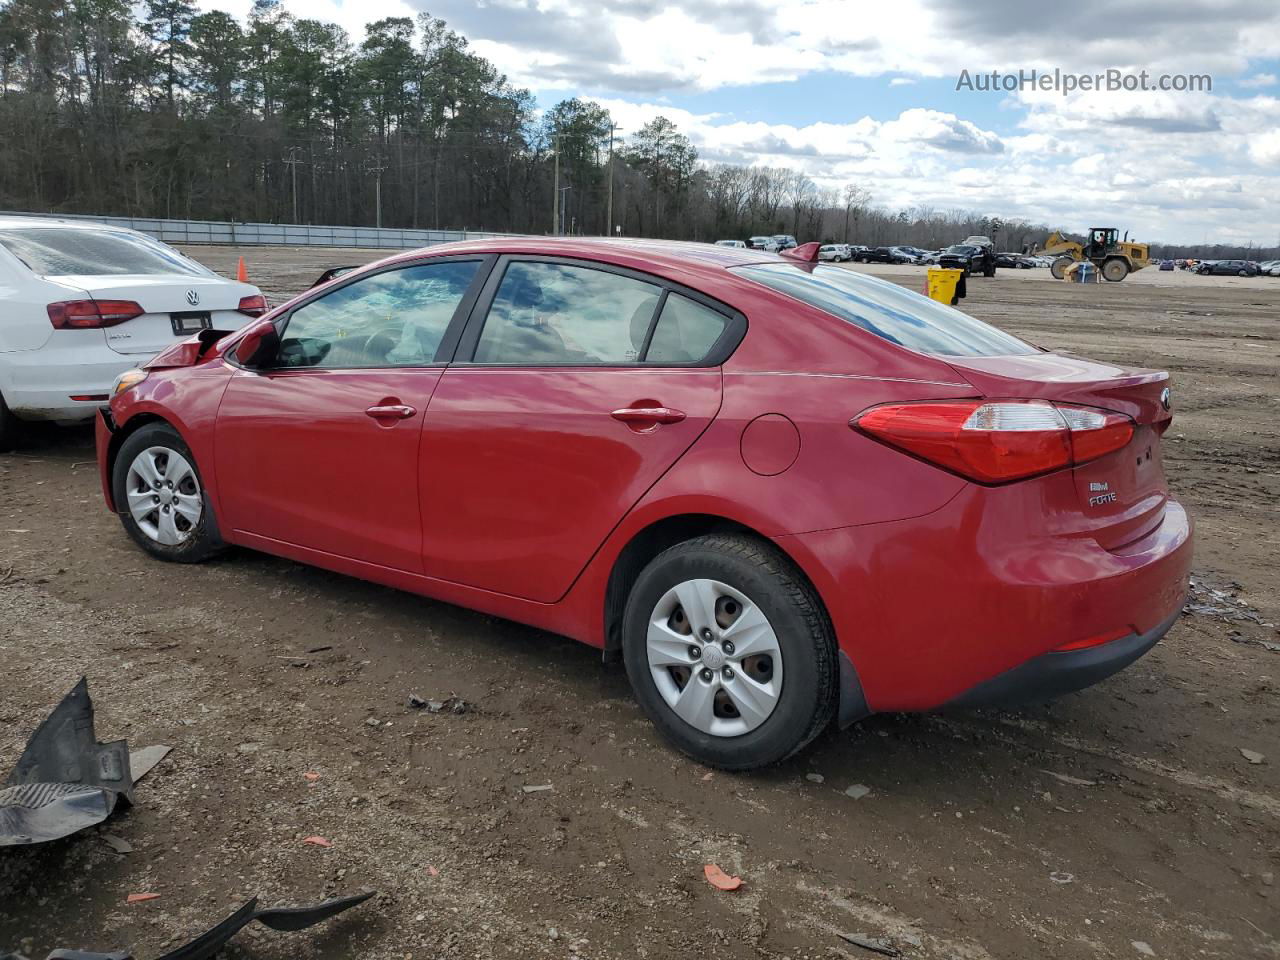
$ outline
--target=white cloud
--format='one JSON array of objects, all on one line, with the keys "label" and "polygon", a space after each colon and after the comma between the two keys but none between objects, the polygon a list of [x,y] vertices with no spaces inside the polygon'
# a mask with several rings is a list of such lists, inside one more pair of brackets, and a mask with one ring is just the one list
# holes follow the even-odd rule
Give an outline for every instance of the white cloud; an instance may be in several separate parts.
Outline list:
[{"label": "white cloud", "polygon": [[[1066,13],[1031,12],[1022,1],[897,0],[892,6],[860,4],[854,13],[846,0],[599,0],[283,0],[292,14],[340,23],[359,42],[366,21],[425,10],[444,19],[516,84],[534,88],[547,106],[563,90],[593,96],[606,106],[628,134],[661,112],[692,138],[705,161],[770,164],[803,170],[824,187],[858,181],[887,206],[967,207],[1082,229],[1091,220],[1127,225],[1146,238],[1272,241],[1280,214],[1280,100],[1262,93],[1276,84],[1280,54],[1280,4],[1273,0],[1198,0],[1153,8],[1148,0],[1077,0]],[[673,109],[664,98],[820,74],[838,84],[841,76],[884,77],[891,87],[918,86],[919,102],[895,117],[806,124],[763,122],[737,99],[734,117]],[[1012,93],[1000,100],[1000,131],[990,129],[991,94],[951,95],[921,81],[981,72],[1055,68],[1075,72],[1207,73],[1259,91],[1251,98],[1212,93]],[[244,17],[252,0],[197,0]]]}]

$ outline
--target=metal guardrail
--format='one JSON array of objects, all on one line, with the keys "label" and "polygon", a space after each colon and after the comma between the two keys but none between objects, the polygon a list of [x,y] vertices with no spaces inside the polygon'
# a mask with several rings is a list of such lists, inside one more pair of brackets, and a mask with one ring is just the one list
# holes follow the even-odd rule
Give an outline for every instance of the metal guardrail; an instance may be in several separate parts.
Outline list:
[{"label": "metal guardrail", "polygon": [[482,231],[428,230],[341,226],[328,226],[187,220],[0,211],[0,216],[24,216],[97,222],[139,231],[171,244],[255,246],[323,246],[404,249],[412,249],[451,241],[509,235]]}]

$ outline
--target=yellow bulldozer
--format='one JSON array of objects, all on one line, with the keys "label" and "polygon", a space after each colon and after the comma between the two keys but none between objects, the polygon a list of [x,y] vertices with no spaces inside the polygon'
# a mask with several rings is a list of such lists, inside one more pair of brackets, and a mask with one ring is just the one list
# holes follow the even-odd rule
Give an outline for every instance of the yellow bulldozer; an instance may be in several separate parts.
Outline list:
[{"label": "yellow bulldozer", "polygon": [[1103,278],[1112,282],[1122,281],[1129,273],[1142,269],[1150,264],[1148,244],[1129,242],[1127,231],[1121,240],[1118,229],[1113,227],[1095,227],[1088,230],[1086,243],[1082,244],[1066,237],[1056,231],[1049,236],[1043,248],[1035,252],[1044,255],[1059,255],[1050,266],[1054,279],[1063,279],[1067,268],[1076,262],[1089,261],[1099,270]]}]

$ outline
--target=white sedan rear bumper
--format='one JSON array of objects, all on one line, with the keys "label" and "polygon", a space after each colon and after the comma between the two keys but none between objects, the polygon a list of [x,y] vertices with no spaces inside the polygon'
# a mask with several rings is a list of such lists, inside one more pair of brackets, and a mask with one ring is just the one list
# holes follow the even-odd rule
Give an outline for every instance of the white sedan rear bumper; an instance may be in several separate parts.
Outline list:
[{"label": "white sedan rear bumper", "polygon": [[[150,356],[119,354],[107,347],[101,330],[57,331],[41,348],[0,353],[0,393],[8,407],[19,419],[68,422],[89,419],[104,401],[119,374],[146,361]],[[95,397],[91,400],[72,400],[73,396]]]}]

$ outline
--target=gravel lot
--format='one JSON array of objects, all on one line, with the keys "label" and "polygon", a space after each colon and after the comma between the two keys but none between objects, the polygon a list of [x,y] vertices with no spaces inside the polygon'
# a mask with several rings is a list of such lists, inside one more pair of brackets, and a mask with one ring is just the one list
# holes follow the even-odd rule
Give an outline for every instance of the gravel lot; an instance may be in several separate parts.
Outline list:
[{"label": "gravel lot", "polygon": [[[265,904],[303,903],[371,887],[377,898],[316,930],[292,934],[246,929],[228,955],[257,958],[867,958],[875,955],[839,940],[839,932],[888,939],[909,958],[1280,958],[1280,547],[1280,279],[1201,278],[1150,270],[1117,284],[1078,286],[1049,281],[1047,271],[1009,271],[971,284],[967,311],[1044,345],[1112,361],[1172,370],[1176,418],[1165,445],[1166,472],[1198,523],[1195,606],[1148,657],[1097,688],[1022,711],[875,717],[843,733],[830,731],[796,761],[757,775],[712,774],[662,745],[631,699],[621,666],[601,665],[597,652],[534,630],[244,550],[198,568],[156,563],[134,548],[102,503],[87,430],[40,429],[22,452],[0,457],[0,773],[9,769],[35,726],[83,673],[89,675],[101,738],[173,745],[173,753],[139,785],[136,804],[97,829],[40,848],[0,850],[0,944],[40,957],[55,946],[134,950],[145,960],[197,934],[254,894]],[[276,302],[308,285],[326,266],[374,259],[368,250],[191,248],[191,254],[227,274],[243,252],[251,277]],[[465,697],[473,711],[435,716],[405,706],[407,695]],[[737,893],[715,891],[701,873],[712,862],[745,879]],[[918,287],[920,268],[858,267]],[[134,849],[116,854],[101,835],[123,837]],[[160,893],[160,898],[128,906],[128,893]]]}]

